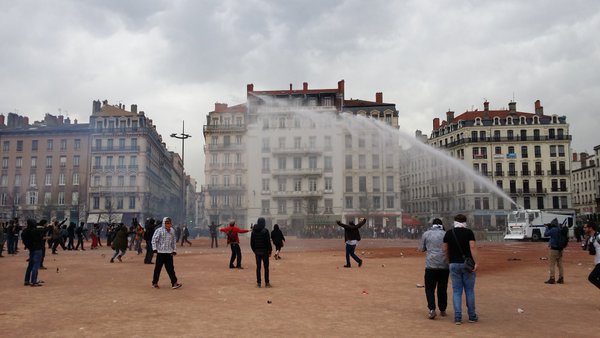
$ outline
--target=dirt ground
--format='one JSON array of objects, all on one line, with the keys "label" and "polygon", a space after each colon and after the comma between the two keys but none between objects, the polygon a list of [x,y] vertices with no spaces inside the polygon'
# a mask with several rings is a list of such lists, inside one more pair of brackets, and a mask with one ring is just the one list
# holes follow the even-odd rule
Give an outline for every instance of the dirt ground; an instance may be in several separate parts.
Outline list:
[{"label": "dirt ground", "polygon": [[219,248],[211,249],[208,238],[193,240],[193,246],[179,247],[175,262],[176,273],[183,287],[172,291],[166,272],[161,273],[160,290],[151,288],[152,265],[143,265],[143,256],[129,250],[121,263],[109,263],[111,251],[105,247],[98,250],[47,252],[46,261],[47,270],[40,271],[40,279],[45,281],[44,287],[23,287],[26,252],[0,259],[0,336],[5,337],[262,337],[438,337],[442,335],[452,337],[591,337],[600,316],[600,292],[586,280],[593,266],[593,259],[573,241],[565,251],[565,285],[547,285],[547,243],[513,242],[503,243],[479,242],[480,266],[476,283],[476,305],[480,322],[453,325],[451,290],[449,285],[449,317],[428,320],[424,289],[416,286],[423,283],[424,254],[416,251],[417,241],[367,239],[360,242],[357,251],[365,263],[361,268],[344,269],[344,244],[341,239],[313,240],[289,238],[279,261],[271,259],[271,289],[256,288],[254,255],[250,251],[248,238],[242,238],[243,270],[228,268],[230,250],[222,239]]}]

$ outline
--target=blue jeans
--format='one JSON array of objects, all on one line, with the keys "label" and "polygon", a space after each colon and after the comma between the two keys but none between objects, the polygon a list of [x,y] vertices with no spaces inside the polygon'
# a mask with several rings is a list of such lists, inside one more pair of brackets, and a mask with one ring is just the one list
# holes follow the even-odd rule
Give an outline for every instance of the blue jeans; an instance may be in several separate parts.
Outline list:
[{"label": "blue jeans", "polygon": [[346,244],[346,265],[349,266],[350,266],[350,255],[357,263],[361,263],[362,261],[355,253],[355,251],[356,245],[354,245]]},{"label": "blue jeans", "polygon": [[455,321],[462,321],[462,298],[463,288],[465,293],[468,312],[469,320],[477,320],[477,316],[475,308],[475,289],[476,272],[466,272],[464,268],[464,263],[450,263],[449,266],[452,283],[453,293],[453,304],[455,316]]},{"label": "blue jeans", "polygon": [[38,282],[38,271],[40,266],[42,255],[42,248],[37,250],[29,250],[29,260],[25,276],[24,282],[34,284]]}]

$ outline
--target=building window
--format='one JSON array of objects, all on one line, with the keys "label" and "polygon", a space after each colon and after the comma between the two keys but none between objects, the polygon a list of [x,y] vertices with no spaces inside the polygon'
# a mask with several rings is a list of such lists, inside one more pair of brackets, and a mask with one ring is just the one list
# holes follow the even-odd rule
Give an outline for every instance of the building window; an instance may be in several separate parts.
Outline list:
[{"label": "building window", "polygon": [[352,148],[352,136],[348,134],[346,135],[345,136],[345,147],[349,149]]},{"label": "building window", "polygon": [[300,157],[294,157],[293,159],[293,163],[294,169],[300,169],[302,168],[301,161],[302,163],[302,158]]},{"label": "building window", "polygon": [[325,191],[327,192],[331,192],[332,190],[332,178],[330,177],[326,177],[324,180]]},{"label": "building window", "polygon": [[301,185],[302,180],[300,179],[294,179],[294,191],[298,192],[302,191],[302,183]]},{"label": "building window", "polygon": [[381,197],[379,196],[373,196],[373,208],[374,210],[378,210],[381,209]]},{"label": "building window", "polygon": [[278,201],[278,214],[286,214],[286,201]]},{"label": "building window", "polygon": [[4,141],[3,144],[3,150],[4,152],[8,152],[10,148],[10,141]]},{"label": "building window", "polygon": [[117,204],[116,208],[120,210],[123,209],[124,209],[124,198],[122,197],[117,197]]},{"label": "building window", "polygon": [[345,187],[345,191],[348,192],[353,192],[353,177],[351,176],[346,176],[346,178],[345,183],[346,181]]},{"label": "building window", "polygon": [[78,205],[79,203],[79,192],[72,192],[71,206],[72,205]]},{"label": "building window", "polygon": [[373,154],[372,157],[372,169],[379,169],[380,167],[380,162],[379,155],[377,154]]},{"label": "building window", "polygon": [[9,158],[7,157],[3,157],[2,160],[2,169],[8,169]]},{"label": "building window", "polygon": [[393,192],[394,190],[394,177],[392,176],[386,176],[386,191],[389,192]]},{"label": "building window", "polygon": [[93,199],[93,209],[99,209],[100,207],[100,197],[96,196],[94,196]]},{"label": "building window", "polygon": [[271,189],[269,189],[269,185],[270,179],[262,179],[262,190],[263,192],[267,192]]},{"label": "building window", "polygon": [[309,179],[309,191],[314,192],[318,191],[317,190],[317,180],[313,178]]},{"label": "building window", "polygon": [[63,186],[65,185],[65,174],[66,173],[63,172],[59,173],[59,178],[58,185]]},{"label": "building window", "polygon": [[395,208],[394,203],[394,197],[392,196],[386,196],[386,208],[389,209],[393,209]]},{"label": "building window", "polygon": [[352,209],[353,207],[353,198],[354,197],[349,196],[345,197],[345,208],[348,209]]},{"label": "building window", "polygon": [[60,205],[65,205],[65,192],[62,191],[58,193],[58,200],[57,204]]},{"label": "building window", "polygon": [[522,146],[521,149],[521,154],[522,158],[528,158],[528,146]]},{"label": "building window", "polygon": [[263,159],[262,157],[262,171],[268,171],[270,170],[269,159],[268,157],[264,157]]},{"label": "building window", "polygon": [[61,167],[66,167],[66,164],[67,160],[66,156],[60,156],[59,160],[60,166]]},{"label": "building window", "polygon": [[366,155],[362,154],[360,154],[359,157],[359,169],[365,169],[366,167]]},{"label": "building window", "polygon": [[352,169],[352,155],[346,155],[345,158],[345,169]]},{"label": "building window", "polygon": [[366,192],[366,176],[360,176],[359,179],[359,192]]},{"label": "building window", "polygon": [[312,169],[316,169],[317,167],[317,157],[313,156],[310,156],[309,159],[309,168]]},{"label": "building window", "polygon": [[36,185],[36,175],[35,173],[31,173],[30,176],[29,180],[29,184],[31,187],[35,187]]},{"label": "building window", "polygon": [[135,209],[136,207],[136,200],[135,196],[130,196],[129,199],[129,209]]},{"label": "building window", "polygon": [[327,172],[331,172],[332,170],[332,157],[330,156],[325,156],[324,159],[324,170]]},{"label": "building window", "polygon": [[270,214],[270,200],[262,200],[261,203],[261,210],[262,214]]}]

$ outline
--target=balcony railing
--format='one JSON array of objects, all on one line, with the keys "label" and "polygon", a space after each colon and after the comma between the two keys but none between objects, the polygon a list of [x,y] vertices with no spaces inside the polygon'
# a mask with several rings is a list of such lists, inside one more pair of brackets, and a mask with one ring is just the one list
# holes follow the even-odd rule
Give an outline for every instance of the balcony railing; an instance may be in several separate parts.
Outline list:
[{"label": "balcony railing", "polygon": [[103,147],[92,147],[91,151],[94,152],[117,152],[115,153],[122,152],[137,152],[141,151],[139,146],[134,146],[114,147],[105,146]]}]

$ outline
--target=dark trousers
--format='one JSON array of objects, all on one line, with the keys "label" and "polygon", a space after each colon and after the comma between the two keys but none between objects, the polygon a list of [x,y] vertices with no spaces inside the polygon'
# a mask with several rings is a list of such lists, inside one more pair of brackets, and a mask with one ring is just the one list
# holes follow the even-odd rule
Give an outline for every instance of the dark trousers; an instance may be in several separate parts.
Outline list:
[{"label": "dark trousers", "polygon": [[449,269],[432,269],[426,268],[425,271],[424,282],[425,280],[425,291],[429,310],[435,310],[436,308],[435,297],[436,289],[437,287],[437,291],[438,307],[440,311],[446,311],[447,305],[447,290],[449,275]]},{"label": "dark trousers", "polygon": [[240,268],[242,259],[241,249],[239,245],[239,243],[232,243],[230,244],[231,250],[231,254],[229,267],[234,269],[234,262],[237,258],[237,263],[236,263],[235,267]]},{"label": "dark trousers", "polygon": [[78,236],[78,240],[76,246],[75,245],[75,250],[78,250],[81,245],[81,249],[84,250],[83,236]]},{"label": "dark trousers", "polygon": [[362,261],[355,253],[355,251],[356,245],[354,245],[346,244],[346,265],[349,266],[350,266],[350,255],[357,263],[361,263]]},{"label": "dark trousers", "polygon": [[29,250],[29,260],[25,276],[24,282],[34,284],[38,282],[38,270],[40,266],[42,252],[41,248],[37,250]]},{"label": "dark trousers", "polygon": [[8,254],[15,254],[16,252],[16,243],[15,238],[13,234],[8,234],[7,243],[7,248]]},{"label": "dark trousers", "polygon": [[177,279],[174,268],[173,259],[173,255],[169,253],[157,253],[156,262],[153,275],[153,279],[152,284],[157,284],[159,280],[160,274],[164,264],[166,270],[168,274],[172,285],[177,284]]},{"label": "dark trousers", "polygon": [[261,261],[264,266],[264,277],[265,283],[269,284],[269,255],[267,254],[255,254],[256,262],[256,271],[257,283],[260,284],[261,282]]},{"label": "dark trousers", "polygon": [[147,240],[146,241],[146,253],[144,261],[145,264],[150,264],[152,263],[153,255],[152,242]]},{"label": "dark trousers", "polygon": [[74,248],[74,236],[69,236],[68,239],[67,249],[69,250],[73,250]]},{"label": "dark trousers", "polygon": [[599,288],[600,288],[600,263],[598,264],[597,264],[590,274],[589,273],[588,279],[592,284]]},{"label": "dark trousers", "polygon": [[63,250],[66,250],[66,247],[62,238],[58,238],[60,239],[55,239],[52,247],[52,252],[55,253],[56,253],[56,249],[57,249],[59,245],[61,246]]},{"label": "dark trousers", "polygon": [[181,245],[183,248],[184,243],[188,243],[191,247],[192,243],[188,240],[188,236],[183,236],[181,241]]},{"label": "dark trousers", "polygon": [[213,242],[214,244],[218,249],[218,239],[216,234],[211,234],[211,248],[213,248]]},{"label": "dark trousers", "polygon": [[46,251],[46,245],[45,240],[43,243],[42,254],[40,263],[40,267],[44,267],[44,263]]}]

